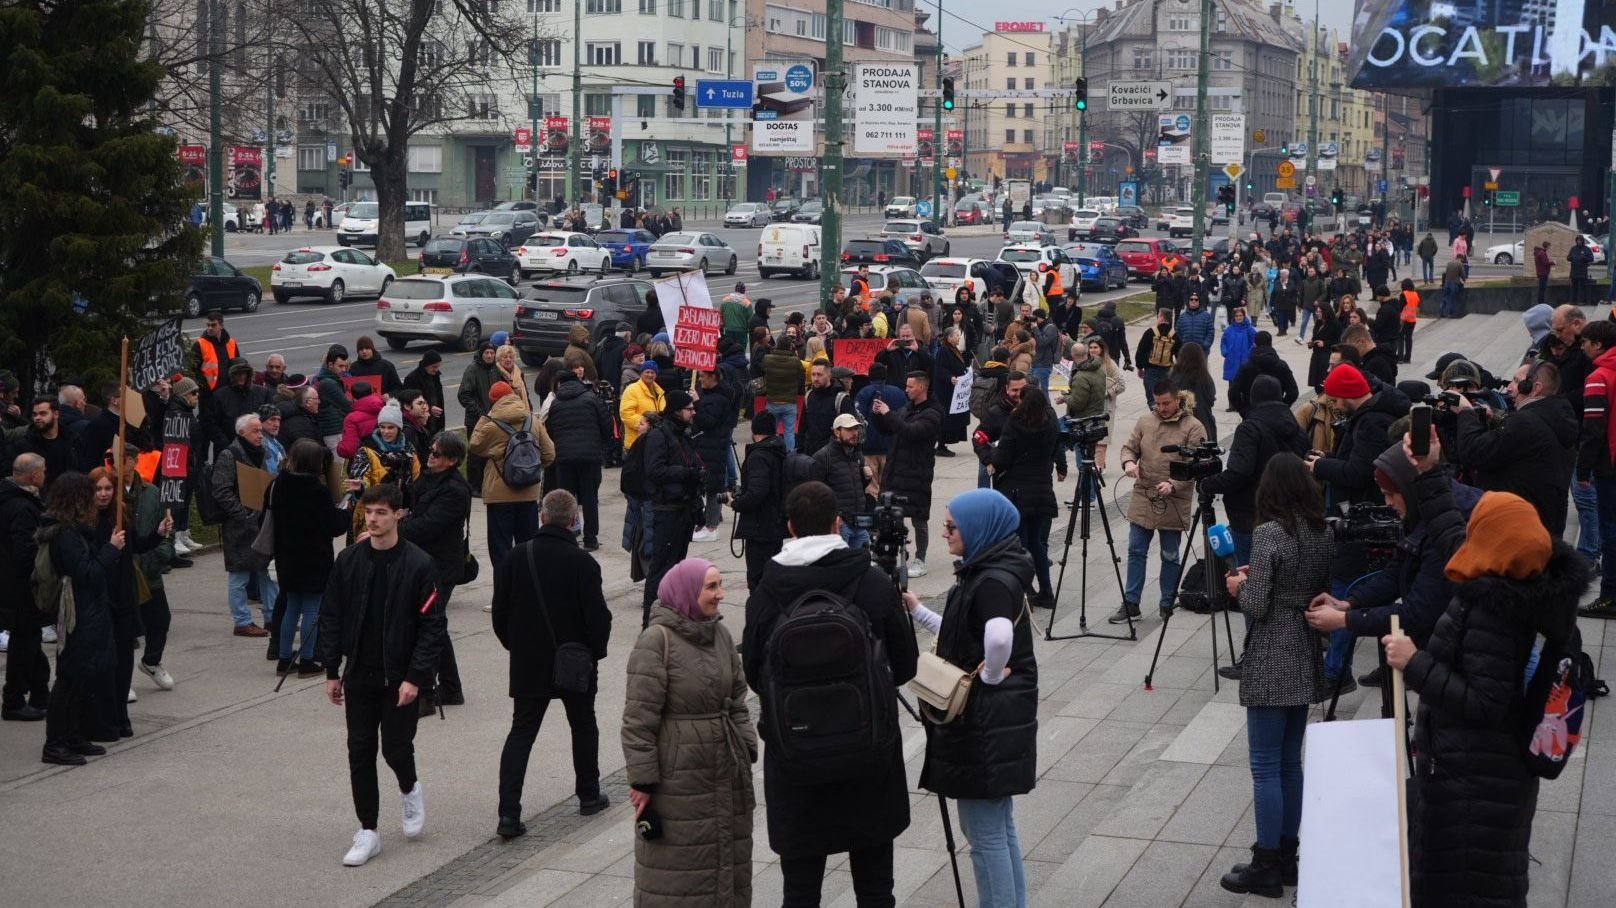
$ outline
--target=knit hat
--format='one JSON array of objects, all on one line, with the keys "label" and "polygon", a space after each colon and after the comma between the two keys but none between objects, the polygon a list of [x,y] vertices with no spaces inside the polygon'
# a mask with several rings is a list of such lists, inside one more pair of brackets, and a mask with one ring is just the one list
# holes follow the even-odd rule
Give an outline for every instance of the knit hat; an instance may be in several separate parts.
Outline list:
[{"label": "knit hat", "polygon": [[652,338],[652,343],[671,343],[671,339],[669,333],[664,330],[656,333]]},{"label": "knit hat", "polygon": [[401,429],[404,425],[402,411],[397,401],[393,400],[384,404],[377,417],[377,426],[392,425]]},{"label": "knit hat", "polygon": [[257,407],[256,414],[261,422],[267,421],[273,418],[280,418],[281,412],[279,408],[273,404],[265,404]]},{"label": "knit hat", "polygon": [[750,425],[751,433],[757,436],[770,437],[777,434],[777,421],[773,414],[765,410],[753,417]]},{"label": "knit hat", "polygon": [[693,399],[690,394],[682,390],[675,389],[667,392],[665,396],[663,413],[675,413],[693,404]]},{"label": "knit hat", "polygon": [[1332,369],[1326,377],[1323,385],[1325,393],[1336,400],[1352,400],[1368,396],[1371,392],[1370,386],[1360,370],[1351,364],[1343,363]]},{"label": "knit hat", "polygon": [[716,619],[706,617],[701,614],[698,602],[707,571],[715,567],[711,562],[700,558],[687,558],[670,568],[660,581],[657,590],[657,598],[661,605],[678,612],[693,621],[704,622]]},{"label": "knit hat", "polygon": [[420,360],[419,363],[422,367],[430,365],[442,363],[442,356],[436,349],[425,351]]},{"label": "knit hat", "polygon": [[1467,360],[1457,360],[1447,366],[1443,372],[1440,383],[1444,388],[1461,383],[1468,383],[1478,388],[1482,383],[1481,370],[1473,363]]},{"label": "knit hat", "polygon": [[1020,513],[1007,497],[994,489],[975,489],[956,496],[950,500],[947,509],[965,546],[964,561],[968,563],[987,548],[1015,535],[1019,527]]},{"label": "knit hat", "polygon": [[489,393],[490,402],[496,402],[513,392],[513,388],[509,383],[502,381],[497,381],[491,387]]},{"label": "knit hat", "polygon": [[1552,541],[1534,507],[1512,492],[1486,492],[1472,511],[1465,540],[1449,561],[1445,570],[1446,577],[1453,582],[1463,582],[1487,575],[1500,575],[1521,581],[1541,573],[1549,561],[1552,551]]},{"label": "knit hat", "polygon": [[1408,522],[1412,523],[1418,519],[1417,497],[1414,493],[1414,484],[1418,477],[1417,468],[1409,460],[1404,450],[1402,440],[1397,440],[1373,461],[1375,480],[1384,492],[1393,492],[1403,497],[1408,511]]},{"label": "knit hat", "polygon": [[1253,405],[1282,400],[1282,388],[1280,382],[1271,375],[1260,375],[1253,382],[1249,394],[1249,402]]},{"label": "knit hat", "polygon": [[356,341],[355,346],[356,352],[367,350],[375,351],[375,344],[372,338],[362,335]]},{"label": "knit hat", "polygon": [[187,395],[198,391],[199,386],[193,379],[186,377],[179,380],[171,385],[171,397],[178,398],[183,398]]},{"label": "knit hat", "polygon": [[734,292],[744,294],[746,291],[746,285],[742,282],[737,282],[734,287]]},{"label": "knit hat", "polygon": [[367,381],[355,381],[351,387],[351,397],[356,401],[366,397],[373,393],[373,386]]},{"label": "knit hat", "polygon": [[655,360],[648,360],[643,363],[641,370],[642,374],[648,372],[652,374],[657,374],[659,371],[659,367]]},{"label": "knit hat", "polygon": [[501,330],[496,332],[490,336],[489,340],[496,348],[505,345],[509,343],[509,332]]}]

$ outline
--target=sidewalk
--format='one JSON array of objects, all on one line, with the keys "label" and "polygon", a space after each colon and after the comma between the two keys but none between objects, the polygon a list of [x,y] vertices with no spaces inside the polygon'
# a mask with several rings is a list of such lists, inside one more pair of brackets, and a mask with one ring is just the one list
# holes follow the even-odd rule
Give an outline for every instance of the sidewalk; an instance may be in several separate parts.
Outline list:
[{"label": "sidewalk", "polygon": [[[43,728],[15,723],[0,724],[0,814],[30,819],[0,826],[7,903],[279,905],[291,900],[331,905],[587,906],[625,904],[632,895],[632,842],[618,736],[627,653],[639,631],[639,599],[620,549],[608,544],[600,553],[615,622],[598,700],[602,771],[613,809],[589,819],[577,817],[563,716],[553,711],[530,766],[525,799],[530,835],[508,844],[494,839],[496,763],[509,719],[505,656],[488,628],[489,575],[454,594],[450,621],[469,703],[420,724],[416,757],[427,792],[428,832],[419,842],[405,842],[383,768],[382,854],[361,870],[339,866],[353,831],[340,710],[326,703],[321,682],[289,680],[279,694],[261,642],[230,637],[221,562],[213,553],[166,577],[176,614],[168,663],[180,686],[162,693],[137,676],[140,702],[130,707],[137,735],[86,767],[69,770],[37,763]],[[1279,904],[1222,892],[1216,881],[1254,840],[1242,712],[1232,683],[1214,695],[1208,619],[1183,612],[1164,630],[1155,616],[1139,623],[1138,641],[1037,641],[1042,698],[1037,789],[1016,805],[1033,904],[1053,906],[1222,906]],[[1604,905],[1616,874],[1605,853],[1616,830],[1616,744],[1596,716],[1578,759],[1559,780],[1544,785],[1534,839],[1533,906]],[[935,800],[914,789],[912,827],[898,840],[897,887],[903,905],[950,906],[955,898]],[[1415,341],[1420,374],[1446,349],[1471,350],[1489,370],[1504,372],[1527,344],[1517,313],[1422,324]],[[1120,599],[1101,528],[1090,542],[1088,612],[1091,630],[1114,631],[1104,620]],[[722,539],[691,550],[720,564],[729,592],[723,616],[737,632],[743,618],[743,571]],[[781,873],[767,845],[762,804],[756,814],[754,904],[778,904]],[[974,483],[974,462],[963,456],[939,461],[937,507]],[[1081,566],[1073,550],[1055,624],[1056,633],[1076,633]],[[941,542],[933,540],[929,575],[913,583],[921,597],[935,604],[951,582]],[[1606,678],[1616,677],[1616,654],[1598,621],[1583,621],[1584,640]],[[825,905],[853,905],[845,859],[838,859],[825,884]],[[910,785],[916,787],[923,748],[922,731],[903,717]],[[1121,435],[1144,409],[1138,381],[1130,377],[1116,424]],[[605,541],[621,526],[621,501],[610,484],[602,506]],[[1123,482],[1106,497],[1111,532],[1126,539],[1119,509],[1130,493]],[[1378,696],[1344,696],[1343,717],[1378,713]],[[1141,686],[1158,638],[1163,644],[1153,692]],[[1282,342],[1279,353],[1301,372],[1307,350]],[[961,841],[961,871],[970,904],[970,859]],[[1367,666],[1373,649],[1364,643],[1357,662]],[[1219,659],[1229,658],[1219,620]],[[1065,541],[1063,520],[1052,544]],[[480,549],[481,518],[472,521]]]}]

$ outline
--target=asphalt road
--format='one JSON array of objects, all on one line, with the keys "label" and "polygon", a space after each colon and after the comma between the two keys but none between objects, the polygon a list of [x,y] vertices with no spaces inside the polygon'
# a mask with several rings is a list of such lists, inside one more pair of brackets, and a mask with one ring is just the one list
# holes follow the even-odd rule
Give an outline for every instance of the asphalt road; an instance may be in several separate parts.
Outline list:
[{"label": "asphalt road", "polygon": [[[279,352],[287,358],[289,372],[313,373],[319,366],[326,348],[339,342],[352,351],[357,337],[374,333],[375,302],[371,299],[351,300],[336,305],[308,298],[277,305],[268,295],[258,313],[225,313],[225,326],[257,369],[269,354]],[[707,282],[714,301],[731,291],[736,281],[745,281],[750,299],[769,298],[774,302],[777,325],[792,311],[809,311],[819,304],[819,283],[793,278],[759,279],[756,266],[757,229],[712,229],[713,233],[728,241],[741,257],[737,276],[712,275]],[[286,235],[229,235],[225,257],[239,266],[272,262],[297,246],[333,242],[331,232],[298,230]],[[956,228],[948,231],[953,257],[995,258],[1003,243],[999,231],[985,228]],[[461,409],[454,395],[471,355],[441,347],[448,425],[460,426]],[[429,344],[418,341],[403,352],[382,351],[403,376],[415,367]],[[866,215],[852,218],[844,235],[857,236],[880,229],[881,219]],[[1127,291],[1085,292],[1083,298],[1085,306],[1136,291],[1140,284]],[[188,323],[187,330],[200,331],[200,319]]]}]

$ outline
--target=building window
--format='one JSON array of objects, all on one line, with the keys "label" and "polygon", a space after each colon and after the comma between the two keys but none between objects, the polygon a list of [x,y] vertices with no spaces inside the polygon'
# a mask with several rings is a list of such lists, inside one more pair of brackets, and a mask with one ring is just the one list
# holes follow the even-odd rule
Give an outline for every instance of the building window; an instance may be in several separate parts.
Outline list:
[{"label": "building window", "polygon": [[655,65],[655,41],[639,41],[638,46],[637,61],[639,65]]},{"label": "building window", "polygon": [[1154,56],[1153,49],[1148,47],[1135,47],[1133,50],[1133,68],[1137,70],[1148,70],[1154,68]]},{"label": "building window", "polygon": [[559,67],[561,62],[562,45],[560,39],[529,41],[529,49],[530,65],[541,68],[552,67]]},{"label": "building window", "polygon": [[671,17],[678,18],[684,18],[684,0],[667,0],[668,12]]},{"label": "building window", "polygon": [[1006,104],[1005,114],[1007,118],[1014,118],[1016,115],[1016,106],[1013,104]]},{"label": "building window", "polygon": [[298,146],[298,170],[309,171],[324,170],[327,166],[326,148],[322,146]]},{"label": "building window", "polygon": [[709,20],[716,22],[725,22],[725,6],[727,5],[719,0],[710,0],[709,4],[708,15]]},{"label": "building window", "polygon": [[1027,118],[1034,118],[1034,104],[1030,103],[1025,103],[1023,106],[1023,116]]},{"label": "building window", "polygon": [[317,124],[322,123],[329,117],[330,105],[328,101],[316,99],[303,102],[299,109],[298,119],[300,123],[309,124]]},{"label": "building window", "polygon": [[1176,15],[1168,17],[1167,23],[1167,30],[1172,31],[1199,31],[1199,26],[1198,17],[1193,16]]},{"label": "building window", "polygon": [[685,172],[687,167],[688,152],[683,150],[668,150],[665,155],[667,169],[663,176],[663,199],[682,199],[686,198],[684,191]]},{"label": "building window", "polygon": [[636,116],[643,118],[654,118],[656,115],[656,96],[650,95],[635,95],[636,109]]},{"label": "building window", "polygon": [[713,154],[709,152],[695,152],[692,159],[691,172],[690,199],[704,200],[714,198],[713,191]]},{"label": "building window", "polygon": [[1213,53],[1212,65],[1214,69],[1226,71],[1234,69],[1233,51],[1229,50],[1220,50]]},{"label": "building window", "polygon": [[410,189],[408,202],[422,202],[430,204],[436,204],[437,193],[437,189]]},{"label": "building window", "polygon": [[407,149],[407,171],[411,173],[442,173],[442,146],[412,146]]},{"label": "building window", "polygon": [[620,14],[622,10],[622,0],[586,0],[585,11],[591,14]]},{"label": "building window", "polygon": [[491,94],[468,95],[468,119],[488,120],[497,118],[497,98]]},{"label": "building window", "polygon": [[561,0],[527,0],[527,11],[529,14],[538,13],[552,13],[559,12],[561,8]]},{"label": "building window", "polygon": [[1025,66],[1032,67],[1036,65],[1035,60],[1035,54],[1030,51],[1024,54],[1025,60]]},{"label": "building window", "polygon": [[1007,61],[1006,66],[1013,67],[1017,65],[1018,54],[1015,52],[1007,52]]},{"label": "building window", "polygon": [[800,16],[795,19],[795,32],[798,37],[806,37],[808,33],[809,22]]},{"label": "building window", "polygon": [[1166,68],[1176,70],[1189,70],[1197,68],[1196,52],[1186,49],[1167,49],[1166,54]]},{"label": "building window", "polygon": [[586,64],[594,66],[613,66],[620,65],[622,61],[621,52],[621,46],[619,42],[586,42]]},{"label": "building window", "polygon": [[682,64],[684,49],[684,45],[680,43],[668,42],[667,49],[666,59],[671,66],[678,66]]},{"label": "building window", "polygon": [[585,93],[583,99],[584,112],[586,116],[609,116],[612,112],[612,96],[605,93]]},{"label": "building window", "polygon": [[826,17],[822,14],[814,13],[811,19],[811,36],[813,39],[823,41],[826,35],[827,25]]},{"label": "building window", "polygon": [[657,0],[639,0],[639,12],[644,15],[654,15],[657,10]]},{"label": "building window", "polygon": [[1005,142],[1008,144],[1014,144],[1016,140],[1016,131],[1013,129],[1007,129],[1005,132]]},{"label": "building window", "polygon": [[1016,80],[1013,76],[1006,79],[1006,90],[1016,90]]},{"label": "building window", "polygon": [[1035,87],[1035,78],[1024,78],[1023,83],[1023,88],[1027,90],[1033,90]]},{"label": "building window", "polygon": [[1024,144],[1034,144],[1034,130],[1028,129],[1023,131],[1023,140]]},{"label": "building window", "polygon": [[720,73],[725,71],[724,49],[713,47],[708,49],[707,71],[711,72]]},{"label": "building window", "polygon": [[701,0],[690,0],[691,19],[701,19]]}]

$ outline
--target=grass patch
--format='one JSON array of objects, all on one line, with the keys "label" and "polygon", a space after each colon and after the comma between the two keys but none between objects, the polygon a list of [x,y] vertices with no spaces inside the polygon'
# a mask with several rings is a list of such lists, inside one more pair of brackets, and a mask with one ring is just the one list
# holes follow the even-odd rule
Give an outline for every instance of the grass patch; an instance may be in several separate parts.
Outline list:
[{"label": "grass patch", "polygon": [[[256,265],[239,268],[243,273],[258,280],[261,286],[267,290],[270,286],[273,265]],[[388,263],[397,276],[401,277],[418,274],[419,259],[409,259]]]}]

